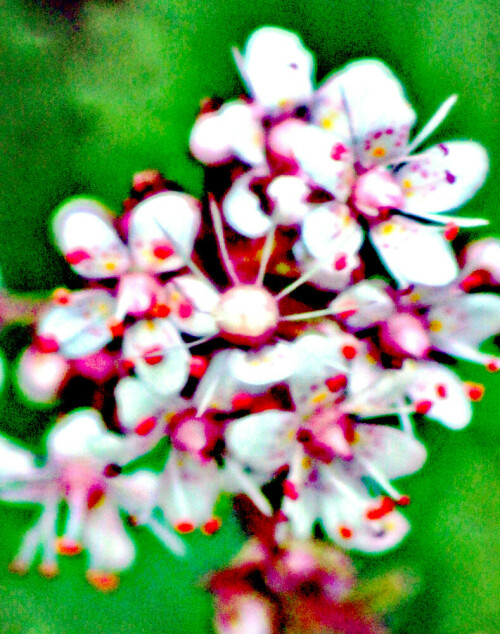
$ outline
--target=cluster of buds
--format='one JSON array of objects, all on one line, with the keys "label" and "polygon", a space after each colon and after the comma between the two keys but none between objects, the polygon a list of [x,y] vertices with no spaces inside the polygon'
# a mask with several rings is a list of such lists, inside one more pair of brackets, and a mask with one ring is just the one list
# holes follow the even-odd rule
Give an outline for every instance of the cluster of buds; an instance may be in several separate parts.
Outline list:
[{"label": "cluster of buds", "polygon": [[[41,504],[42,515],[25,537],[11,568],[24,574],[36,559],[44,576],[57,574],[57,554],[88,552],[87,580],[103,591],[116,588],[119,572],[132,564],[135,549],[121,518],[124,511],[132,524],[146,526],[177,555],[185,549],[180,535],[199,529],[208,536],[222,527],[214,509],[221,493],[244,494],[273,525],[273,546],[256,544],[251,558],[211,581],[214,592],[225,597],[216,622],[219,632],[277,632],[282,600],[313,603],[338,615],[327,615],[323,631],[358,631],[348,617],[361,618],[359,632],[382,631],[351,596],[353,573],[325,572],[308,540],[319,531],[342,549],[380,554],[397,546],[410,529],[402,509],[411,501],[392,482],[422,468],[427,450],[414,434],[413,417],[435,420],[452,429],[464,428],[472,418],[471,402],[482,398],[482,385],[462,381],[445,363],[455,356],[498,370],[500,359],[479,350],[479,345],[500,330],[500,298],[487,290],[500,284],[500,242],[491,237],[470,243],[458,258],[452,246],[459,228],[480,226],[486,221],[446,215],[472,197],[486,177],[488,162],[482,146],[470,141],[448,141],[413,154],[445,117],[457,97],[448,98],[412,141],[409,134],[417,118],[396,76],[378,60],[359,60],[327,77],[317,89],[313,84],[313,57],[294,33],[267,26],[252,34],[243,52],[233,54],[249,95],[222,105],[206,101],[190,135],[191,154],[207,166],[207,193],[203,204],[152,170],[137,174],[119,217],[98,201],[82,197],[69,200],[56,210],[52,224],[55,241],[71,268],[88,283],[83,291],[56,290],[49,305],[38,311],[34,342],[19,357],[16,373],[19,390],[33,403],[63,401],[77,377],[92,385],[88,402],[66,413],[46,437],[47,459],[41,466],[28,449],[1,437],[0,500]],[[166,437],[170,448],[162,471],[123,469],[129,462],[150,452]],[[312,575],[323,590],[314,599],[294,590]],[[241,601],[241,589],[257,569],[267,591],[250,589]],[[56,535],[61,499],[69,508],[63,535]],[[308,631],[298,622],[288,631]],[[227,609],[239,612],[237,619],[227,617]]]}]

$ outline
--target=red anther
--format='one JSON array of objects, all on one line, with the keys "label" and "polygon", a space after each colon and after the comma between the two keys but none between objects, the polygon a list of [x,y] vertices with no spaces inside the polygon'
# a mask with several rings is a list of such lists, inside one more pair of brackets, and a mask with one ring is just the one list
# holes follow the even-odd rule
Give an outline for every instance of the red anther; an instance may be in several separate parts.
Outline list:
[{"label": "red anther", "polygon": [[340,271],[346,268],[347,264],[347,256],[344,254],[340,254],[334,261],[334,267],[336,271]]},{"label": "red anther", "polygon": [[156,303],[151,309],[151,315],[152,317],[163,318],[167,317],[170,313],[171,311],[169,307],[165,304],[161,303]]},{"label": "red anther", "polygon": [[192,532],[196,529],[193,523],[189,521],[182,521],[177,523],[174,527],[179,533],[183,534],[187,534]]},{"label": "red anther", "polygon": [[287,497],[293,500],[297,500],[299,496],[296,487],[291,481],[287,480],[286,479],[283,483],[283,494]]},{"label": "red anther", "polygon": [[209,113],[217,111],[220,107],[220,103],[208,97],[205,97],[200,101],[199,112],[200,115]]},{"label": "red anther", "polygon": [[288,518],[281,509],[276,513],[275,517],[276,523],[288,522]]},{"label": "red anther", "polygon": [[121,466],[118,465],[114,463],[109,463],[111,464],[106,465],[103,470],[103,475],[107,478],[112,478],[116,477],[121,474],[122,470]]},{"label": "red anther", "polygon": [[275,399],[270,395],[265,394],[255,397],[252,403],[250,410],[253,413],[257,413],[269,410],[273,410],[276,409],[277,404]]},{"label": "red anther", "polygon": [[333,377],[326,379],[325,383],[329,391],[333,393],[343,389],[347,386],[347,378],[345,374],[340,374]]},{"label": "red anther", "polygon": [[407,506],[409,505],[411,501],[410,496],[406,495],[404,495],[395,501],[398,506]]},{"label": "red anther", "polygon": [[59,288],[54,290],[52,294],[52,298],[55,303],[59,305],[67,305],[70,300],[70,293],[67,289],[63,288]]},{"label": "red anther", "polygon": [[134,527],[138,525],[138,521],[136,516],[132,515],[128,515],[126,518],[126,521],[129,526]]},{"label": "red anther", "polygon": [[486,365],[486,369],[490,372],[497,372],[500,368],[498,362],[492,361]]},{"label": "red anther", "polygon": [[193,306],[188,302],[184,302],[179,305],[179,306],[177,311],[179,316],[183,319],[188,319],[193,313]]},{"label": "red anther", "polygon": [[132,361],[128,359],[122,359],[120,363],[120,369],[123,375],[124,374],[128,374],[132,371],[133,371],[135,366],[133,361]]},{"label": "red anther", "polygon": [[254,397],[250,394],[241,392],[236,394],[232,399],[232,410],[249,410],[252,405]]},{"label": "red anther", "polygon": [[192,356],[190,363],[190,375],[196,378],[201,378],[205,373],[207,369],[208,365],[208,361],[204,357],[200,356]]},{"label": "red anther", "polygon": [[483,385],[478,383],[466,383],[468,396],[471,401],[476,402],[480,401],[484,395],[485,389]]},{"label": "red anther", "polygon": [[388,207],[382,207],[378,209],[378,214],[379,219],[385,221],[389,219],[391,215],[392,211],[392,208]]},{"label": "red anther", "polygon": [[354,346],[350,345],[346,345],[342,347],[341,352],[345,359],[348,360],[352,360],[356,356],[357,352],[356,348]]},{"label": "red anther", "polygon": [[433,405],[432,401],[428,400],[424,400],[416,403],[415,408],[416,413],[424,415],[428,413],[432,407]]},{"label": "red anther", "polygon": [[312,438],[312,434],[311,433],[308,429],[301,428],[297,431],[296,436],[296,438],[298,442],[305,443],[310,442]]},{"label": "red anther", "polygon": [[58,554],[69,556],[76,556],[82,552],[82,547],[80,543],[70,539],[63,537],[56,540],[56,550]]},{"label": "red anther", "polygon": [[450,241],[454,240],[457,236],[459,232],[459,228],[455,223],[451,222],[446,225],[444,236],[446,240]]},{"label": "red anther", "polygon": [[206,522],[200,529],[203,534],[207,535],[211,535],[215,533],[220,529],[222,525],[222,521],[217,517],[213,517]]},{"label": "red anther", "polygon": [[154,248],[153,251],[154,256],[159,259],[164,260],[170,257],[174,254],[174,250],[172,248],[169,244],[163,244],[165,245],[160,245]]},{"label": "red anther", "polygon": [[353,534],[352,530],[345,526],[340,526],[339,529],[339,533],[341,537],[345,539],[349,539],[351,538]]},{"label": "red anther", "polygon": [[123,322],[114,320],[110,320],[108,323],[108,328],[113,337],[120,337],[124,335],[125,329]]},{"label": "red anther", "polygon": [[135,428],[135,433],[140,436],[145,436],[149,434],[155,427],[157,423],[157,419],[154,417],[150,417],[141,421]]},{"label": "red anther", "polygon": [[337,313],[336,312],[336,316],[342,320],[345,320],[349,318],[357,313],[357,309],[349,309],[351,310],[347,310]]},{"label": "red anther", "polygon": [[437,384],[439,385],[436,385],[436,392],[439,398],[446,398],[447,394],[447,390],[445,385],[441,384]]},{"label": "red anther", "polygon": [[390,497],[384,496],[379,506],[375,508],[369,510],[366,514],[367,519],[376,520],[380,519],[389,513],[392,512],[395,506],[395,503]]},{"label": "red anther", "polygon": [[53,353],[59,351],[59,345],[55,338],[48,336],[40,336],[36,339],[39,350],[44,353]]},{"label": "red anther", "polygon": [[486,271],[482,270],[477,270],[472,273],[462,280],[459,284],[460,288],[466,292],[468,292],[478,287],[485,285],[489,283],[491,278],[490,274]]},{"label": "red anther", "polygon": [[80,249],[67,253],[65,257],[66,261],[71,265],[77,265],[84,261],[84,260],[91,259],[92,256],[86,251],[82,249]]},{"label": "red anther", "polygon": [[164,360],[164,355],[162,349],[159,347],[154,347],[144,352],[143,358],[146,363],[151,366],[157,365]]},{"label": "red anther", "polygon": [[101,486],[97,485],[98,486],[92,486],[89,490],[87,494],[87,508],[90,510],[96,507],[103,499],[105,495],[105,491]]}]

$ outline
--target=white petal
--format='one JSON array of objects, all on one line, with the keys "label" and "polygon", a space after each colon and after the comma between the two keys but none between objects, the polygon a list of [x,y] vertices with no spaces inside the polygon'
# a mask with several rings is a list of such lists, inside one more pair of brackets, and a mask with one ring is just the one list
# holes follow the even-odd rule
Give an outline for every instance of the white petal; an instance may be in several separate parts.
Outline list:
[{"label": "white petal", "polygon": [[150,417],[152,414],[161,409],[165,402],[165,397],[154,392],[143,382],[140,379],[132,377],[125,377],[119,381],[115,389],[115,397],[117,405],[117,414],[121,425],[129,430],[134,429],[139,422]]},{"label": "white petal", "polygon": [[64,305],[53,305],[41,316],[37,332],[38,336],[47,339],[54,340],[59,346],[61,355],[68,359],[81,358],[97,352],[113,339],[108,326],[109,321],[115,310],[115,300],[108,292],[99,290],[86,290],[72,293],[69,297],[69,303]]},{"label": "white petal", "polygon": [[344,319],[350,328],[359,329],[363,329],[385,320],[394,313],[395,309],[394,303],[386,291],[387,285],[383,280],[375,279],[360,282],[345,290],[334,299],[329,305],[333,313],[339,314],[348,313],[352,310],[356,312],[350,316]]},{"label": "white petal", "polygon": [[280,342],[274,345],[267,346],[256,352],[252,351],[244,352],[240,350],[233,350],[229,360],[229,371],[233,377],[245,384],[256,386],[263,386],[278,383],[286,379],[294,372],[296,365],[296,357],[292,346],[284,342]]},{"label": "white petal", "polygon": [[405,286],[409,283],[416,283],[434,286],[442,286],[452,281],[459,274],[455,256],[449,242],[433,227],[420,224],[402,217],[394,216],[389,220],[375,226],[370,232],[370,239],[386,267],[394,278]]},{"label": "white petal", "polygon": [[319,259],[327,258],[334,263],[340,256],[358,252],[364,239],[364,234],[357,222],[352,218],[348,207],[342,204],[334,203],[321,206],[309,212],[304,220],[302,228],[302,239],[310,254]]},{"label": "white petal", "polygon": [[246,173],[242,176],[236,179],[223,200],[222,207],[225,219],[234,230],[248,238],[256,238],[266,235],[271,226],[271,221],[269,216],[262,210],[259,198],[256,194],[251,191],[249,187],[251,181],[255,178],[262,175],[262,171],[253,170]]},{"label": "white petal", "polygon": [[432,341],[436,346],[446,351],[449,344],[454,342],[474,346],[478,345],[488,338],[497,334],[500,330],[500,297],[489,293],[479,293],[468,295],[462,295],[440,305],[433,307],[428,314],[430,324]]},{"label": "white petal", "polygon": [[491,282],[495,284],[500,284],[500,239],[489,237],[469,243],[466,247],[464,253],[464,265],[461,277],[464,277],[476,271],[487,271],[492,277]]},{"label": "white petal", "polygon": [[267,188],[267,193],[270,199],[274,202],[278,216],[278,224],[287,225],[300,224],[308,213],[317,206],[307,202],[307,197],[311,193],[311,189],[302,178],[296,176],[284,175],[274,178]]},{"label": "white petal", "polygon": [[169,191],[154,195],[146,199],[134,208],[131,220],[129,242],[135,265],[142,271],[153,273],[157,273],[176,270],[185,266],[185,259],[179,253],[189,257],[192,251],[195,238],[198,232],[201,220],[200,203],[194,197],[178,192]]},{"label": "white petal", "polygon": [[313,59],[311,54],[304,46],[298,36],[288,31],[274,27],[263,27],[254,32],[247,42],[241,61],[242,65],[239,69],[245,82],[248,86],[250,93],[261,106],[272,111],[283,108],[288,109],[294,106],[304,104],[310,99],[313,89],[312,85]]},{"label": "white petal", "polygon": [[423,401],[432,401],[432,406],[426,415],[440,422],[451,429],[462,429],[470,422],[472,415],[472,408],[469,399],[466,395],[463,383],[453,371],[437,363],[425,362],[419,362],[414,380],[410,385],[408,391],[409,396],[416,402]]},{"label": "white petal", "polygon": [[21,447],[3,436],[0,436],[0,483],[12,481],[19,479],[23,480],[36,477],[37,469],[35,466],[33,453]]},{"label": "white petal", "polygon": [[218,330],[213,314],[220,297],[209,282],[204,282],[190,275],[183,275],[175,278],[166,285],[168,300],[168,305],[171,310],[169,318],[177,327],[181,331],[194,336],[205,336],[217,334]]},{"label": "white petal", "polygon": [[459,207],[474,195],[484,182],[488,171],[488,157],[483,147],[477,143],[465,141],[453,141],[440,144],[432,147],[410,161],[395,173],[395,177],[401,184],[405,198],[404,211],[417,215],[424,213],[439,213]]},{"label": "white petal", "polygon": [[[416,115],[407,100],[401,84],[389,68],[378,60],[368,59],[353,62],[340,71],[327,78],[315,95],[319,105],[315,111],[315,120],[321,125],[324,120],[328,120],[330,111],[335,114],[340,105],[341,109],[339,132],[345,131],[345,124],[342,120],[342,115],[347,118],[354,137],[351,141],[355,148],[358,160],[367,168],[395,157],[404,156],[408,140],[409,132],[416,120]],[[335,129],[335,121],[327,129]]]},{"label": "white petal", "polygon": [[301,491],[299,496],[295,501],[284,497],[282,509],[289,521],[292,534],[299,539],[309,539],[313,532],[313,526],[320,513],[318,506],[320,501],[320,495],[318,491],[304,487]]},{"label": "white petal", "polygon": [[179,391],[183,388],[189,375],[190,363],[190,355],[177,330],[168,319],[156,319],[152,320],[141,320],[129,328],[124,335],[123,346],[123,356],[133,363],[138,376],[153,391],[160,395],[166,396]]},{"label": "white petal", "polygon": [[65,203],[57,209],[53,221],[53,230],[57,244],[71,265],[78,274],[88,278],[105,278],[119,276],[127,270],[130,264],[128,251],[119,238],[112,225],[112,217],[110,213],[105,207],[95,200],[82,198],[75,198]]},{"label": "white petal", "polygon": [[113,492],[119,502],[120,507],[124,509],[129,514],[139,519],[150,511],[156,498],[159,476],[151,471],[143,469],[135,472],[129,475],[121,475],[109,481],[109,486],[113,488]]},{"label": "white petal", "polygon": [[225,434],[226,446],[231,455],[241,462],[255,470],[271,474],[290,460],[294,442],[296,427],[298,421],[296,413],[269,410],[242,418],[231,422],[227,428]]},{"label": "white petal", "polygon": [[105,498],[103,502],[92,509],[89,513],[84,525],[83,540],[89,555],[89,567],[94,570],[115,572],[126,569],[132,564],[135,558],[135,546],[125,530],[117,506],[111,501]]},{"label": "white petal", "polygon": [[24,350],[18,360],[16,371],[16,377],[19,389],[31,401],[37,403],[51,403],[56,399],[59,388],[69,368],[69,364],[64,357],[57,353],[43,353],[37,350],[33,345]]}]

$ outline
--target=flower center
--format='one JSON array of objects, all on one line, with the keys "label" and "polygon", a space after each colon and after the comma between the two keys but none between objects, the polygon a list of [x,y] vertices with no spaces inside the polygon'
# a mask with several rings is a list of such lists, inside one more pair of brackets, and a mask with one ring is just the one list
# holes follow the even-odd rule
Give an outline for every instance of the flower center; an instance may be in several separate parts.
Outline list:
[{"label": "flower center", "polygon": [[262,288],[251,285],[244,285],[234,287],[222,294],[214,312],[214,317],[222,335],[231,342],[249,345],[261,345],[272,335],[277,326],[279,318],[279,312],[277,303],[271,294]]}]

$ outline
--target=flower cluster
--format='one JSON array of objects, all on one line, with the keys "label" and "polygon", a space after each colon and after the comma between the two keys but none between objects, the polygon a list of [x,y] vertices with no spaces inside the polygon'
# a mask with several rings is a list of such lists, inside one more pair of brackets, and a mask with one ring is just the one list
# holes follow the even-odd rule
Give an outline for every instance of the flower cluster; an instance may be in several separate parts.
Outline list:
[{"label": "flower cluster", "polygon": [[[500,243],[491,237],[468,244],[458,259],[452,246],[460,227],[482,226],[486,221],[447,215],[474,195],[485,179],[489,163],[481,145],[470,141],[446,141],[414,154],[447,114],[457,97],[450,97],[411,140],[416,117],[396,76],[379,60],[356,60],[314,87],[312,56],[295,34],[268,26],[253,33],[243,51],[233,54],[249,96],[221,105],[206,100],[190,134],[190,150],[207,168],[207,195],[203,205],[152,170],[136,175],[121,215],[116,217],[100,202],[86,198],[71,199],[56,210],[52,224],[55,241],[71,268],[87,282],[83,291],[57,290],[38,318],[34,340],[17,361],[17,386],[33,403],[53,402],[64,395],[75,377],[85,377],[95,386],[87,407],[68,412],[46,435],[47,459],[40,467],[29,450],[1,437],[0,500],[40,504],[41,517],[25,536],[11,569],[23,574],[40,554],[39,571],[49,577],[57,573],[56,555],[88,551],[88,580],[103,591],[116,587],[118,573],[133,563],[134,547],[121,519],[124,512],[132,525],[146,525],[173,553],[182,554],[181,535],[199,529],[208,536],[222,527],[214,509],[221,493],[244,494],[273,524],[273,548],[261,544],[234,570],[212,580],[212,590],[222,598],[216,624],[220,632],[274,632],[288,602],[307,602],[309,610],[327,611],[322,631],[383,631],[351,597],[352,575],[336,556],[325,569],[309,540],[320,526],[324,536],[343,549],[379,554],[398,545],[410,529],[402,509],[411,501],[392,482],[423,467],[427,450],[414,434],[413,417],[431,419],[456,430],[471,420],[471,402],[482,398],[482,385],[463,381],[442,361],[457,356],[498,370],[500,359],[479,350],[479,345],[500,330],[500,298],[489,290],[500,283]],[[122,471],[127,464],[155,448],[166,437],[170,448],[162,471]],[[56,527],[63,499],[68,510],[64,533],[58,537]],[[323,589],[315,598],[296,589],[312,580]],[[257,573],[267,589],[263,593],[249,582]],[[307,631],[298,622],[288,631]]]}]

